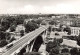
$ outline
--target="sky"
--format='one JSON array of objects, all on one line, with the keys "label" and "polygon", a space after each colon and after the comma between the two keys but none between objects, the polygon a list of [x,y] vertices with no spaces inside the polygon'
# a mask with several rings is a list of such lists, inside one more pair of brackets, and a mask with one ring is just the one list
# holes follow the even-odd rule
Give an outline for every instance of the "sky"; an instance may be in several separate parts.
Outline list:
[{"label": "sky", "polygon": [[40,14],[38,13],[47,14],[80,14],[80,0],[0,0],[0,14]]}]

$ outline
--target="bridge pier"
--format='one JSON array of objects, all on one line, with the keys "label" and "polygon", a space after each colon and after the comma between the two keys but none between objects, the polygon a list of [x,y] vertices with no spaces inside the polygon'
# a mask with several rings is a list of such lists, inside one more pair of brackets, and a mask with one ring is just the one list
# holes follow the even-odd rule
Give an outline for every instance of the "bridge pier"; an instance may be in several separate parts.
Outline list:
[{"label": "bridge pier", "polygon": [[26,52],[29,52],[29,44],[27,44],[26,48]]},{"label": "bridge pier", "polygon": [[49,30],[45,30],[42,35],[43,41],[45,43],[48,31]]},{"label": "bridge pier", "polygon": [[33,50],[33,48],[36,38],[34,39],[29,52],[32,52]]}]

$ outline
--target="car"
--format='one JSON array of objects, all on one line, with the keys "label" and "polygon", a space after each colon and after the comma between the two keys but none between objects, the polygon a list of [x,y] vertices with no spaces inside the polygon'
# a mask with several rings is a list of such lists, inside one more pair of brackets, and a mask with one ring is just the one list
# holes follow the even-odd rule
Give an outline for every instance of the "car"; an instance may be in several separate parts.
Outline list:
[{"label": "car", "polygon": [[55,35],[59,35],[59,33],[55,33]]},{"label": "car", "polygon": [[13,43],[9,44],[6,46],[6,50],[7,49],[13,46]]}]

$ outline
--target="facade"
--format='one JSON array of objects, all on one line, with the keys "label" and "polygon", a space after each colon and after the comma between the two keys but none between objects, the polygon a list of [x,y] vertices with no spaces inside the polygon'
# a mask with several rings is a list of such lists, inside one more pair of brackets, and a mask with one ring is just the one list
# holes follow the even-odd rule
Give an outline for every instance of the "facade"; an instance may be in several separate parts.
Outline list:
[{"label": "facade", "polygon": [[58,20],[60,23],[61,24],[67,25],[75,27],[80,27],[80,19],[78,18],[56,18],[52,20]]},{"label": "facade", "polygon": [[80,19],[78,19],[74,21],[73,26],[80,27]]},{"label": "facade", "polygon": [[79,35],[80,33],[80,27],[71,27],[71,34],[74,35]]},{"label": "facade", "polygon": [[72,25],[73,24],[72,20],[68,19],[66,19],[60,22],[63,24],[66,25]]},{"label": "facade", "polygon": [[80,31],[80,19],[78,18],[57,18],[53,20],[57,20],[61,23],[60,24],[71,26],[71,34],[74,35],[79,35]]},{"label": "facade", "polygon": [[72,25],[73,23],[73,19],[67,18],[56,18],[52,20],[56,20],[60,22],[60,24],[67,25]]}]

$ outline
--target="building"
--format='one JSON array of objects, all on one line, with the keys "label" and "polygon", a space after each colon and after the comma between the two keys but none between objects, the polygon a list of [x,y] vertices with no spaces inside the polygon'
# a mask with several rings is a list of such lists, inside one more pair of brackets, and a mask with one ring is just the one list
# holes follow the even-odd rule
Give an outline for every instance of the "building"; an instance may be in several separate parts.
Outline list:
[{"label": "building", "polygon": [[70,18],[64,17],[62,18],[55,18],[52,20],[56,20],[60,22],[60,24],[67,25],[74,27],[80,27],[80,18]]},{"label": "building", "polygon": [[60,22],[63,24],[66,25],[72,25],[73,23],[71,19],[66,19]]},{"label": "building", "polygon": [[80,27],[70,27],[71,29],[71,34],[74,35],[79,35],[80,33]]}]

